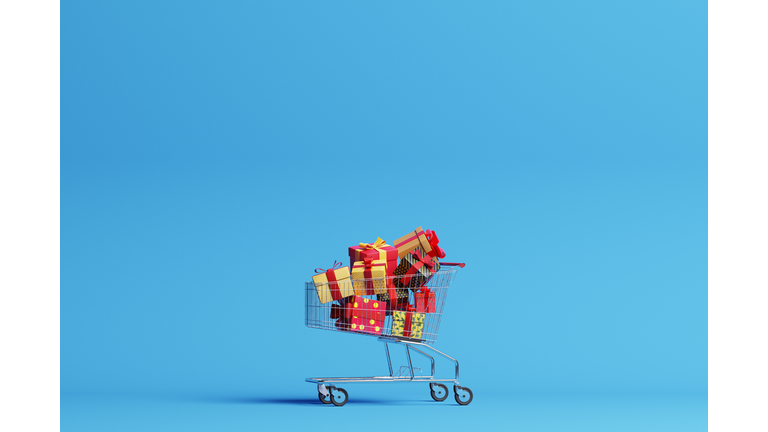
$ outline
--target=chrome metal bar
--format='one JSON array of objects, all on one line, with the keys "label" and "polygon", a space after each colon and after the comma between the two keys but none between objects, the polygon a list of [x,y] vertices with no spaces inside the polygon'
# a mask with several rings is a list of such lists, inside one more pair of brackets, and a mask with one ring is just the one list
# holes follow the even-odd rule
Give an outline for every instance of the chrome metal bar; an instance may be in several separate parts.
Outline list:
[{"label": "chrome metal bar", "polygon": [[417,377],[412,380],[410,376],[402,377],[378,376],[380,377],[327,377],[309,378],[305,379],[306,382],[315,383],[324,383],[328,384],[335,383],[347,383],[370,382],[448,382],[458,384],[456,380],[451,378],[443,378]]},{"label": "chrome metal bar", "polygon": [[[385,341],[385,350],[387,358],[388,365],[390,373],[390,376],[393,376],[394,374],[391,362],[390,354],[389,352],[388,345]],[[435,373],[431,374],[434,375],[434,374]]]},{"label": "chrome metal bar", "polygon": [[435,374],[435,362],[433,357],[425,353],[414,346],[411,346],[412,350],[413,349],[419,353],[429,358],[431,362],[431,373],[430,375],[432,378]]},{"label": "chrome metal bar", "polygon": [[411,379],[412,381],[415,377],[415,374],[413,368],[410,353],[409,344],[405,344],[406,352],[407,357],[411,374]]},{"label": "chrome metal bar", "polygon": [[451,360],[455,363],[455,379],[458,383],[459,377],[459,362],[455,359],[429,345],[421,343],[415,342],[402,342],[409,345],[419,345],[428,348],[441,355]]}]

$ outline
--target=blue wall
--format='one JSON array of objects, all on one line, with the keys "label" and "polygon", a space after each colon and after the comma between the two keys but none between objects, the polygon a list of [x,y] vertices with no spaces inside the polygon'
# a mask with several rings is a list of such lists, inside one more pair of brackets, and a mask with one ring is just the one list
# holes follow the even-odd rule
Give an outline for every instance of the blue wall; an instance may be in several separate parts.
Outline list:
[{"label": "blue wall", "polygon": [[437,231],[451,261],[467,262],[451,289],[437,346],[462,361],[462,382],[479,392],[566,392],[707,391],[707,2],[385,2],[176,2],[70,2],[62,6],[61,257],[61,385],[64,392],[198,392],[245,389],[270,383],[282,393],[312,392],[302,380],[307,376],[382,373],[386,368],[381,346],[372,339],[307,329],[303,322],[303,284],[317,268],[345,258],[347,246],[379,236],[391,241],[420,225]]}]

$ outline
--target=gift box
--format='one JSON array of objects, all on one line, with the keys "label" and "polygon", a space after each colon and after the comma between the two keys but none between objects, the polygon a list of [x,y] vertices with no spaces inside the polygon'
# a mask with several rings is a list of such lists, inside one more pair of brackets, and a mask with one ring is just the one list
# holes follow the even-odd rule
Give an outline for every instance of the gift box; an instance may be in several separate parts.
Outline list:
[{"label": "gift box", "polygon": [[386,264],[387,275],[391,275],[397,264],[398,254],[398,250],[394,247],[386,244],[380,237],[373,243],[361,243],[357,246],[349,247],[350,266],[354,266],[354,262],[365,261],[365,259],[376,260],[384,260]]},{"label": "gift box", "polygon": [[[393,286],[389,286],[386,293],[377,295],[377,299],[381,301],[386,302],[388,315],[391,315],[391,311],[396,310],[403,310],[408,305],[409,297],[409,292],[407,288],[396,288]],[[394,297],[394,301],[390,300]]]},{"label": "gift box", "polygon": [[439,261],[434,257],[429,257],[418,247],[405,255],[394,272],[395,277],[393,282],[395,287],[402,288],[410,288],[414,291],[425,284],[433,274],[439,270],[440,266]]},{"label": "gift box", "polygon": [[351,313],[353,317],[357,317],[365,319],[373,319],[379,321],[384,321],[386,307],[384,303],[377,300],[365,298],[356,294],[349,302],[351,306]]},{"label": "gift box", "polygon": [[413,312],[411,309],[406,311],[393,311],[393,321],[391,333],[394,336],[399,336],[419,339],[423,339],[423,333],[425,321],[425,314],[423,313]]},{"label": "gift box", "polygon": [[[358,261],[353,264],[351,274],[351,278],[356,295],[372,295],[386,292],[388,282],[387,278],[386,262],[383,260],[370,260],[367,256],[365,261]],[[378,280],[368,280],[373,278],[381,278]]]},{"label": "gift box", "polygon": [[401,259],[409,253],[418,247],[423,251],[428,254],[433,251],[424,231],[419,226],[416,230],[394,241],[393,244],[397,251],[398,255]]},{"label": "gift box", "polygon": [[312,277],[321,304],[345,298],[355,294],[353,286],[350,279],[351,275],[348,266],[341,267],[341,262],[335,262],[333,267],[327,270],[321,269],[315,269],[316,275]]},{"label": "gift box", "polygon": [[351,302],[351,311],[350,330],[366,333],[381,335],[383,331],[386,307],[386,303],[377,300],[369,299],[356,295]]},{"label": "gift box", "polygon": [[431,289],[426,287],[422,287],[418,292],[414,293],[414,298],[415,308],[417,312],[424,313],[435,313],[435,303],[436,297],[435,293]]},{"label": "gift box", "polygon": [[392,294],[396,301],[396,303],[407,303],[409,296],[409,292],[407,288],[397,288],[391,287],[384,293],[376,295],[379,301],[389,302]]}]

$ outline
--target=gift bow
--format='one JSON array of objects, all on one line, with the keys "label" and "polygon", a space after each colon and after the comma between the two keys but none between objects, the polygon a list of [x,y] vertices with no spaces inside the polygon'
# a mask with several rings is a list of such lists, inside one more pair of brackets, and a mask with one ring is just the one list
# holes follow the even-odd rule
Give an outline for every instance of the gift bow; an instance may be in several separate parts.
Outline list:
[{"label": "gift bow", "polygon": [[334,265],[330,268],[326,270],[321,268],[316,268],[315,271],[317,274],[322,273],[333,272],[333,271],[342,267],[342,263],[335,260]]},{"label": "gift bow", "polygon": [[411,266],[408,272],[404,275],[403,280],[404,286],[408,286],[412,276],[423,266],[427,267],[432,271],[434,267],[434,263],[429,255],[421,255],[415,250],[410,253],[417,258],[416,262]]},{"label": "gift bow", "polygon": [[445,253],[444,249],[438,246],[439,240],[435,232],[431,230],[426,230],[425,235],[430,246],[432,251],[427,254],[431,256],[436,256],[441,259],[445,257]]},{"label": "gift bow", "polygon": [[384,240],[377,236],[377,240],[373,243],[359,243],[359,246],[364,248],[366,250],[373,249],[378,250],[383,247],[386,243]]},{"label": "gift bow", "polygon": [[316,268],[315,271],[317,273],[325,273],[328,283],[329,288],[331,295],[332,300],[340,300],[342,297],[335,274],[335,270],[341,268],[342,263],[335,260],[334,265],[330,268],[326,270],[320,268]]}]

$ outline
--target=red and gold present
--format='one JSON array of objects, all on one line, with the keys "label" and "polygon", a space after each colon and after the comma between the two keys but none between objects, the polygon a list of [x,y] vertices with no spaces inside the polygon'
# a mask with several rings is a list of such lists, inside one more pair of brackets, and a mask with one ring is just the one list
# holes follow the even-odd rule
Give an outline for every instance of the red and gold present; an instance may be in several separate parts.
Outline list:
[{"label": "red and gold present", "polygon": [[353,317],[349,326],[349,330],[380,335],[382,334],[384,325],[384,321],[382,320],[365,319],[358,317]]},{"label": "red and gold present", "polygon": [[397,250],[398,256],[402,258],[419,246],[426,254],[431,255],[432,251],[432,248],[424,232],[420,226],[416,230],[398,239],[393,242],[394,246]]},{"label": "red and gold present", "polygon": [[335,262],[333,267],[327,270],[321,269],[314,269],[317,274],[312,277],[320,302],[322,304],[354,295],[354,288],[351,282],[349,267],[346,266],[342,267],[340,262]]},{"label": "red and gold present", "polygon": [[350,266],[353,266],[355,262],[362,261],[367,259],[374,260],[384,260],[386,264],[387,275],[391,275],[397,265],[398,251],[395,247],[388,245],[380,237],[373,243],[361,243],[357,246],[349,247]]},{"label": "red and gold present", "polygon": [[377,300],[364,298],[356,295],[351,301],[352,311],[351,323],[349,329],[353,331],[374,334],[382,334],[385,319],[386,303]]},{"label": "red and gold present", "polygon": [[423,313],[435,313],[435,303],[436,297],[435,293],[431,289],[426,287],[422,287],[418,292],[414,293],[414,300],[416,312]]},{"label": "red and gold present", "polygon": [[392,322],[391,335],[396,336],[400,336],[410,338],[423,339],[424,337],[425,314],[415,312],[413,306],[408,306],[405,311],[393,311],[393,318]]},{"label": "red and gold present", "polygon": [[350,301],[352,312],[351,311],[352,317],[357,317],[378,320],[385,320],[386,303],[378,300],[365,298],[356,294]]},{"label": "red and gold present", "polygon": [[358,261],[353,264],[351,275],[351,279],[354,286],[355,295],[372,295],[386,292],[387,284],[387,269],[385,260],[375,260],[371,261],[366,259],[365,261]]}]

